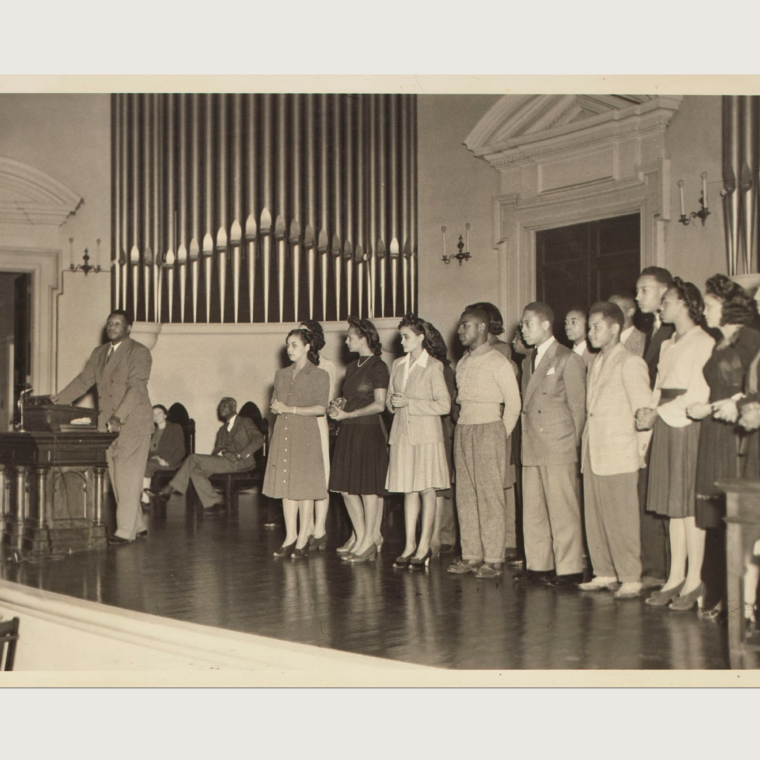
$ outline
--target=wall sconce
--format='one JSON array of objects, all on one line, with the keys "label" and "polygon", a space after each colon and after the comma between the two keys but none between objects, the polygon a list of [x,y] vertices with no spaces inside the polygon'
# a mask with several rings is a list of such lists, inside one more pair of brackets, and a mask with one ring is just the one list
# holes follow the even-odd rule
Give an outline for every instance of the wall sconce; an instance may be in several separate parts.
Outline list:
[{"label": "wall sconce", "polygon": [[442,236],[443,252],[442,261],[446,264],[450,263],[452,258],[457,260],[461,267],[462,262],[470,259],[471,255],[469,251],[469,237],[470,223],[466,223],[465,228],[466,242],[460,233],[457,245],[458,252],[455,254],[447,254],[446,249],[446,227],[442,225]]},{"label": "wall sconce", "polygon": [[[83,271],[86,277],[91,270],[95,273],[100,273],[102,270],[100,265],[94,266],[89,264],[90,257],[87,248],[84,249],[83,259],[84,263],[79,265],[70,264],[69,270],[73,272],[79,271]],[[73,238],[69,238],[70,250],[70,257],[73,262]],[[100,261],[100,246],[101,240],[97,238],[97,260]]]},{"label": "wall sconce", "polygon": [[684,195],[683,191],[684,181],[680,179],[678,183],[680,194],[680,200],[681,214],[678,221],[685,225],[690,224],[693,219],[697,218],[701,219],[702,225],[704,226],[706,219],[710,214],[708,207],[707,196],[707,173],[703,171],[701,175],[702,183],[702,193],[699,202],[702,208],[698,211],[694,212],[687,216],[685,212]]}]

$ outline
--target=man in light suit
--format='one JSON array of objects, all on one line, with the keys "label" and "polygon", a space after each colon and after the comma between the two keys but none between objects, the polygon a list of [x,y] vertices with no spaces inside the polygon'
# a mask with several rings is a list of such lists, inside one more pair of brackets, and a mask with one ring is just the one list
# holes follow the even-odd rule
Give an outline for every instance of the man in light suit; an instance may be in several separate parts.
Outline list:
[{"label": "man in light suit", "polygon": [[525,307],[521,323],[522,332],[525,343],[535,348],[524,361],[522,427],[523,523],[526,560],[526,572],[515,577],[519,581],[546,580],[558,587],[575,585],[582,579],[583,563],[583,545],[578,476],[578,454],[585,417],[585,367],[581,357],[556,341],[553,335],[554,314],[546,303],[534,302]]},{"label": "man in light suit", "polygon": [[586,532],[594,576],[591,581],[580,585],[582,591],[596,591],[615,587],[619,580],[622,584],[613,596],[618,599],[636,598],[641,590],[641,562],[640,521],[637,485],[640,469],[644,467],[646,450],[651,433],[637,431],[635,417],[638,409],[650,406],[652,396],[646,364],[642,358],[632,355],[620,341],[624,320],[622,309],[610,302],[600,302],[591,307],[589,318],[589,341],[600,351],[589,369],[587,399],[587,420],[583,435],[582,460]]},{"label": "man in light suit", "polygon": [[109,342],[94,349],[83,371],[59,393],[51,398],[55,403],[70,404],[89,390],[93,385],[97,386],[99,416],[98,423],[99,430],[120,433],[106,451],[110,478],[117,506],[117,530],[108,542],[117,546],[130,543],[139,535],[147,535],[147,527],[143,517],[140,502],[143,476],[148,457],[151,435],[153,431],[153,412],[147,389],[152,361],[150,352],[146,347],[130,338],[132,319],[123,310],[116,310],[109,315],[106,325],[106,332]]},{"label": "man in light suit", "polygon": [[624,316],[624,322],[623,329],[620,336],[620,342],[633,354],[643,358],[646,342],[646,334],[634,326],[634,318],[637,306],[633,296],[625,294],[615,294],[609,297],[608,301],[617,305],[621,310]]},{"label": "man in light suit", "polygon": [[219,512],[222,507],[218,494],[210,482],[209,477],[214,474],[237,472],[252,469],[255,465],[254,454],[263,446],[264,437],[251,419],[237,415],[237,403],[234,398],[224,397],[219,403],[217,411],[218,417],[223,423],[217,432],[215,445],[211,455],[192,454],[186,458],[174,478],[155,495],[166,499],[175,491],[184,494],[191,480],[206,513]]},{"label": "man in light suit", "polygon": [[[640,502],[642,579],[643,588],[655,588],[664,584],[669,572],[669,550],[668,519],[647,511],[648,493],[648,468],[640,472],[638,485]],[[651,265],[642,271],[637,281],[636,300],[641,313],[654,315],[654,325],[645,335],[645,349],[643,357],[648,367],[650,379],[650,388],[654,388],[662,343],[671,337],[674,331],[673,325],[662,323],[659,316],[663,296],[672,285],[672,276],[669,270]]]}]

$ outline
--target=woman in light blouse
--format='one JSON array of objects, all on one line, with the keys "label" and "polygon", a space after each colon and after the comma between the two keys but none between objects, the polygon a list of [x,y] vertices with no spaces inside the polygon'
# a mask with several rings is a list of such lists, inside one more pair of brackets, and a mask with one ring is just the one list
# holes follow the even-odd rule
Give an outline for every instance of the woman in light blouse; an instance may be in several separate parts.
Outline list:
[{"label": "woman in light blouse", "polygon": [[689,418],[685,410],[693,403],[706,403],[711,393],[702,370],[712,354],[715,341],[700,327],[704,305],[699,288],[676,277],[673,285],[663,296],[661,318],[663,323],[675,325],[675,333],[661,347],[653,404],[656,409],[640,409],[637,414],[637,423],[642,430],[654,427],[648,494],[648,510],[670,518],[669,528],[671,559],[669,576],[662,589],[653,593],[645,602],[651,606],[668,607],[675,610],[692,608],[692,595],[701,591],[701,571],[704,557],[705,531],[696,525],[696,470],[699,445],[700,423]]}]

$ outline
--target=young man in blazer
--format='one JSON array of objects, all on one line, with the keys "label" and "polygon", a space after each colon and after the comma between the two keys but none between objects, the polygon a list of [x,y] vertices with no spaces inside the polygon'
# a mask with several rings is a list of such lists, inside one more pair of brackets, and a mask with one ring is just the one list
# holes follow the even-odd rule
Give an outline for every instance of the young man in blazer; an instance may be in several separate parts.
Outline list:
[{"label": "young man in blazer", "polygon": [[147,389],[152,361],[150,351],[144,346],[128,337],[132,326],[132,318],[122,310],[116,310],[109,315],[105,329],[109,342],[94,349],[83,371],[59,393],[51,398],[55,403],[71,404],[96,384],[98,399],[98,429],[119,434],[106,451],[110,479],[117,506],[117,529],[108,542],[118,546],[131,543],[137,535],[147,535],[147,530],[140,503],[143,475],[147,462],[153,425],[153,412]]},{"label": "young man in blazer", "polygon": [[640,520],[637,484],[640,470],[644,467],[646,450],[651,432],[637,432],[635,417],[637,410],[650,406],[652,396],[646,364],[642,358],[633,355],[620,341],[624,320],[623,312],[615,303],[600,302],[592,306],[589,315],[589,339],[594,347],[600,350],[589,370],[587,398],[587,419],[583,435],[582,458],[586,533],[594,575],[592,581],[579,585],[582,591],[596,591],[615,587],[619,580],[622,584],[613,596],[618,599],[636,598],[641,590],[641,563]]},{"label": "young man in blazer", "polygon": [[[648,468],[640,472],[638,485],[640,505],[642,578],[643,588],[655,588],[663,585],[669,574],[669,552],[668,519],[647,511],[648,491]],[[661,346],[674,332],[673,325],[662,323],[659,315],[663,296],[672,285],[672,276],[669,270],[651,265],[642,271],[637,281],[636,300],[641,313],[654,315],[654,325],[645,335],[645,349],[643,357],[648,367],[651,389],[655,386]]]},{"label": "young man in blazer", "polygon": [[582,580],[583,564],[583,544],[578,475],[578,454],[585,417],[585,366],[580,356],[557,342],[553,335],[554,313],[546,303],[534,302],[525,307],[520,324],[525,343],[534,347],[523,363],[522,458],[523,492],[523,526],[527,570],[515,580],[546,580],[558,587],[575,585]]},{"label": "young man in blazer", "polygon": [[263,446],[264,437],[251,419],[237,415],[237,403],[235,399],[225,396],[219,403],[217,411],[218,417],[223,423],[217,433],[215,445],[211,455],[192,454],[186,458],[179,470],[172,480],[155,495],[166,499],[175,491],[184,494],[191,480],[206,512],[211,513],[221,510],[219,495],[210,483],[209,476],[215,474],[237,472],[252,469],[255,465],[254,454]]}]

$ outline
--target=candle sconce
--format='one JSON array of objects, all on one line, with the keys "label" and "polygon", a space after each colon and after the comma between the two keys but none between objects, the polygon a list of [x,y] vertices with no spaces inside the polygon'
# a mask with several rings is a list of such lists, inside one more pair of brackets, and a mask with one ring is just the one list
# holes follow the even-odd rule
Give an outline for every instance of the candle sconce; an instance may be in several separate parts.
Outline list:
[{"label": "candle sconce", "polygon": [[710,213],[707,203],[707,173],[703,171],[701,175],[702,183],[702,192],[699,201],[701,207],[699,211],[691,212],[689,216],[685,212],[684,195],[683,190],[684,184],[684,180],[679,180],[678,185],[679,186],[681,214],[678,221],[686,226],[690,224],[694,219],[699,218],[704,226],[707,217]]},{"label": "candle sconce", "polygon": [[[77,265],[70,263],[69,271],[75,272],[78,271],[83,271],[86,277],[91,270],[95,273],[99,273],[103,270],[99,264],[95,266],[89,264],[90,256],[86,247],[82,256],[84,263]],[[70,257],[73,262],[73,238],[69,238],[70,250]],[[97,260],[100,260],[100,246],[101,240],[97,239],[96,243],[97,247]]]},{"label": "candle sconce", "polygon": [[456,259],[460,265],[471,258],[469,250],[469,237],[470,223],[466,223],[465,230],[466,242],[460,233],[457,245],[458,252],[455,254],[447,254],[446,247],[446,227],[442,225],[442,242],[443,252],[442,261],[447,265],[452,259]]}]

